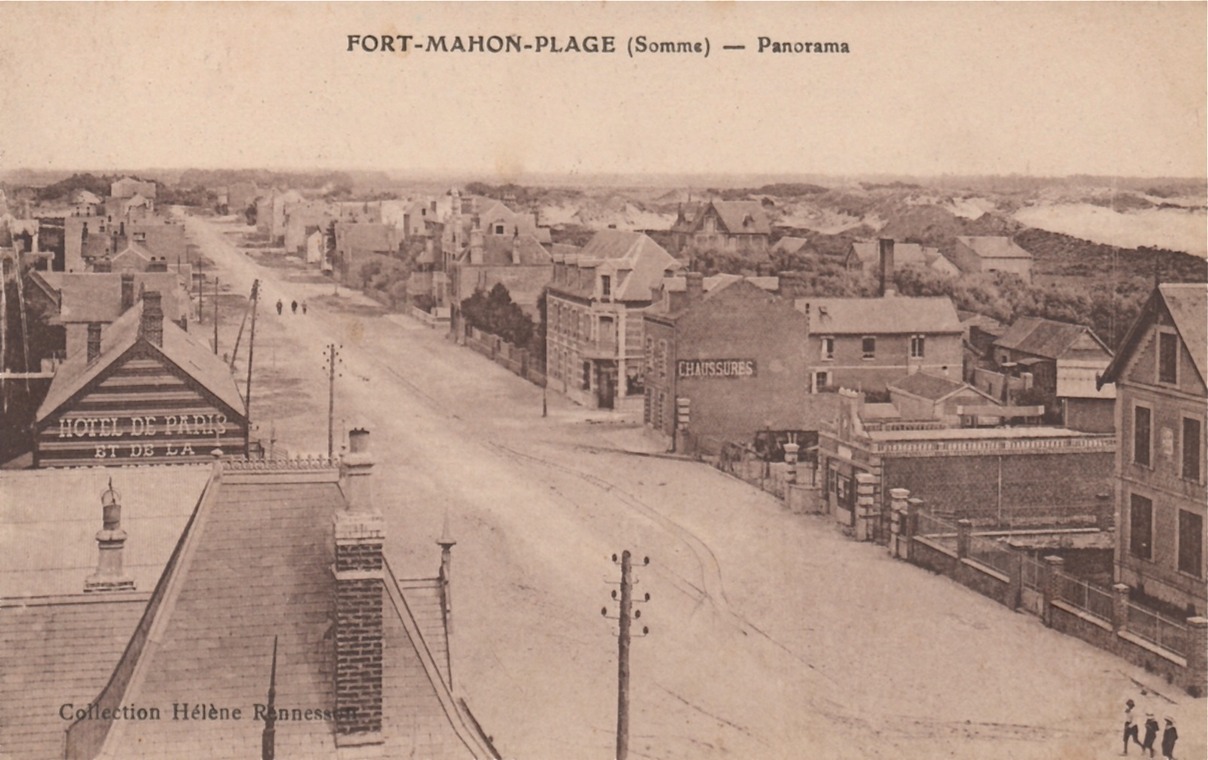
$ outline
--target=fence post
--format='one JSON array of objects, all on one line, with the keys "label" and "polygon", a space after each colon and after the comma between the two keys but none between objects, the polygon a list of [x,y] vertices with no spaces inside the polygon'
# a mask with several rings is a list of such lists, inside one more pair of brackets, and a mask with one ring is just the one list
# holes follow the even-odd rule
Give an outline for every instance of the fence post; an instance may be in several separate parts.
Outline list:
[{"label": "fence post", "polygon": [[1008,552],[1009,561],[1007,606],[1013,611],[1018,611],[1021,603],[1023,583],[1022,579],[1023,569],[1023,554],[1013,550]]},{"label": "fence post", "polygon": [[1045,626],[1052,627],[1053,621],[1052,603],[1060,596],[1058,587],[1060,574],[1064,565],[1064,558],[1057,556],[1045,556],[1044,561],[1044,572],[1042,580],[1043,597],[1042,606],[1042,619]]},{"label": "fence post", "polygon": [[906,524],[905,528],[907,537],[906,554],[906,559],[913,562],[914,558],[914,538],[918,533],[918,517],[924,506],[924,501],[916,497],[912,497],[907,500]]},{"label": "fence post", "polygon": [[784,445],[784,460],[787,466],[786,481],[791,484],[795,484],[798,482],[797,475],[798,455],[799,445],[793,442],[789,442]]},{"label": "fence post", "polygon": [[859,541],[871,540],[870,523],[874,509],[876,479],[871,473],[857,473],[856,478],[857,501],[855,516],[855,538]]},{"label": "fence post", "polygon": [[1114,632],[1118,633],[1123,630],[1127,630],[1129,595],[1130,588],[1127,584],[1117,583],[1112,586],[1112,628]]},{"label": "fence post", "polygon": [[1188,635],[1186,658],[1188,678],[1185,687],[1194,697],[1203,697],[1208,691],[1208,618],[1197,616],[1187,618],[1186,622]]},{"label": "fence post", "polygon": [[906,553],[903,549],[903,542],[909,542],[908,521],[908,506],[909,490],[904,488],[892,488],[889,492],[891,503],[891,533],[888,545],[889,553],[896,558],[904,559]]},{"label": "fence post", "polygon": [[958,560],[966,559],[969,556],[972,536],[972,522],[967,519],[960,519],[957,523],[957,552]]}]

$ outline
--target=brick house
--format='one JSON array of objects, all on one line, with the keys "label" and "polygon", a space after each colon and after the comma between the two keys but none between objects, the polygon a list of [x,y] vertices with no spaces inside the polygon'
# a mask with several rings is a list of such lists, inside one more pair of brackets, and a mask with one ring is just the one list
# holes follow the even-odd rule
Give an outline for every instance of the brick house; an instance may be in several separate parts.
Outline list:
[{"label": "brick house", "polygon": [[1030,284],[1033,255],[1006,236],[957,236],[949,258],[963,273],[970,274],[1004,272],[1017,275]]},{"label": "brick house", "polygon": [[547,291],[547,387],[585,406],[613,409],[629,398],[642,399],[643,341],[642,310],[651,305],[653,291],[666,275],[683,266],[644,233],[613,230],[597,232],[578,254],[567,255],[553,254],[553,276]]},{"label": "brick house", "polygon": [[962,375],[962,328],[951,300],[946,297],[905,297],[892,294],[878,298],[797,298],[794,306],[806,315],[807,351],[814,368],[810,383],[813,391],[838,386],[884,393],[889,383],[907,373],[921,371],[956,379]]},{"label": "brick house", "polygon": [[714,200],[703,204],[683,204],[679,207],[676,219],[671,229],[672,252],[678,255],[689,249],[700,251],[706,250],[767,253],[772,226],[760,201],[726,201]]},{"label": "brick house", "polygon": [[1116,427],[1119,438],[1116,466],[1116,501],[1117,517],[1116,580],[1143,593],[1202,616],[1206,613],[1208,567],[1204,550],[1208,512],[1206,419],[1208,409],[1208,284],[1161,284],[1154,290],[1099,382],[1116,385]]},{"label": "brick house", "polygon": [[1096,386],[1095,379],[1110,363],[1113,354],[1089,327],[1035,317],[1020,317],[992,345],[990,353],[996,369],[1015,376],[1025,371],[1032,375],[1034,387],[1047,396],[1046,403],[1064,426],[1090,432],[1114,432],[1115,389]]},{"label": "brick house", "polygon": [[[836,395],[811,393],[811,361],[805,348],[806,317],[774,293],[777,278],[702,277],[698,272],[664,279],[662,299],[645,313],[644,424],[680,451],[717,454],[723,442],[752,442],[758,430],[815,432],[822,420],[834,415]],[[687,425],[679,425],[677,410],[687,412]]]},{"label": "brick house", "polygon": [[[411,756],[487,760],[501,757],[453,687],[451,644],[451,539],[443,536],[435,578],[398,578],[384,555],[385,523],[370,486],[373,464],[364,430],[353,430],[343,461],[244,462],[218,459],[209,467],[125,468],[111,472],[89,527],[101,527],[94,547],[63,547],[64,533],[78,541],[82,493],[64,489],[95,471],[59,471],[17,492],[62,494],[73,516],[56,522],[30,512],[15,530],[31,550],[26,567],[0,565],[6,580],[19,577],[36,596],[12,596],[7,582],[0,615],[0,710],[19,719],[0,722],[0,746],[20,757],[95,758],[208,757],[390,758]],[[92,557],[97,571],[89,575],[66,557]],[[146,499],[156,486],[166,504]]]}]

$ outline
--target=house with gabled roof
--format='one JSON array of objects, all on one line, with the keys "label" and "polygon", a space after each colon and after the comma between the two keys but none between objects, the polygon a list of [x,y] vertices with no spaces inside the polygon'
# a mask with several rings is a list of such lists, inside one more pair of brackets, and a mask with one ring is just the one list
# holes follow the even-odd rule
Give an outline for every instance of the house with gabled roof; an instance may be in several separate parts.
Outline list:
[{"label": "house with gabled roof", "polygon": [[995,366],[1012,377],[1027,372],[1031,377],[1031,385],[1042,393],[1051,413],[1058,416],[1065,427],[1092,432],[1113,432],[1114,387],[1096,387],[1095,378],[1106,369],[1112,358],[1112,351],[1088,326],[1035,317],[1020,317],[992,344],[991,353]]},{"label": "house with gabled roof", "polygon": [[701,205],[681,204],[671,230],[672,252],[678,255],[689,249],[699,251],[768,252],[771,224],[763,205],[758,201],[732,201],[712,200]]},{"label": "house with gabled roof", "polygon": [[201,340],[165,318],[162,295],[157,291],[145,290],[139,302],[108,325],[89,322],[85,350],[70,356],[59,366],[35,418],[34,467],[107,466],[204,461],[215,446],[242,456],[247,451],[249,430],[245,403],[225,363]]},{"label": "house with gabled roof", "polygon": [[[0,598],[0,706],[9,716],[51,706],[21,725],[0,724],[5,748],[20,746],[24,757],[79,759],[184,757],[237,758],[260,756],[320,758],[406,757],[492,759],[500,756],[454,688],[449,642],[452,539],[442,535],[440,567],[434,578],[399,579],[383,555],[384,522],[369,485],[373,464],[364,430],[350,433],[350,450],[338,464],[325,460],[250,463],[218,456],[194,499],[167,556],[156,556],[159,570],[150,586],[137,585],[123,559],[136,545],[138,524],[127,525],[121,493],[128,470],[115,471],[92,519],[98,528],[93,574],[80,572],[84,593]],[[35,668],[25,662],[32,651],[38,655]]]},{"label": "house with gabled roof", "polygon": [[1098,383],[1116,386],[1115,421],[1118,439],[1115,486],[1117,539],[1115,559],[1116,582],[1129,586],[1135,594],[1156,599],[1202,618],[1208,611],[1208,564],[1204,546],[1208,541],[1208,438],[1208,284],[1160,284],[1151,294]]},{"label": "house with gabled roof", "polygon": [[888,384],[890,400],[903,420],[929,420],[942,422],[951,427],[972,426],[983,420],[988,424],[995,424],[1000,420],[992,414],[992,409],[1002,406],[997,399],[958,379],[922,372],[915,372],[901,377]]},{"label": "house with gabled roof", "polygon": [[128,199],[140,195],[147,199],[154,200],[157,195],[157,187],[155,182],[139,180],[131,177],[125,177],[110,183],[110,197],[120,199]]},{"label": "house with gabled roof", "polygon": [[962,327],[949,297],[907,297],[889,294],[878,298],[798,298],[794,302],[795,307],[806,314],[808,350],[814,363],[812,383],[815,390],[841,387],[883,393],[890,383],[906,373],[925,372],[955,379],[962,377]]},{"label": "house with gabled roof", "polygon": [[950,254],[950,259],[963,273],[970,274],[1004,272],[1017,275],[1030,284],[1033,257],[1031,253],[1014,242],[1011,238],[1004,236],[957,236]]},{"label": "house with gabled roof", "polygon": [[641,310],[651,305],[654,290],[666,275],[679,270],[684,266],[646,234],[612,229],[597,232],[577,254],[552,256],[554,264],[553,276],[547,291],[547,386],[581,404],[599,408],[615,408],[627,399],[642,398],[643,343]]},{"label": "house with gabled roof", "polygon": [[[960,273],[959,269],[941,253],[939,249],[914,243],[895,242],[893,248],[894,266],[909,265],[927,269],[946,276],[954,276]],[[877,241],[853,242],[843,263],[846,270],[871,275],[877,274],[880,266],[882,245]]]}]

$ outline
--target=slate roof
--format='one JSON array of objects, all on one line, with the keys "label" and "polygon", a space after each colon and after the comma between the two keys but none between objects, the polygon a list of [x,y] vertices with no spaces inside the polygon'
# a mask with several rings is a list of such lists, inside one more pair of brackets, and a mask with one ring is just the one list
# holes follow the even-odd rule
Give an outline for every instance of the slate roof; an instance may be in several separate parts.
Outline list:
[{"label": "slate roof", "polygon": [[1168,283],[1159,285],[1153,292],[1123,340],[1119,350],[1098,381],[1099,386],[1117,381],[1120,373],[1127,364],[1138,343],[1158,309],[1164,308],[1168,311],[1202,381],[1208,384],[1208,284],[1193,283],[1179,284]]},{"label": "slate roof", "polygon": [[166,318],[163,325],[163,344],[160,348],[142,339],[139,330],[143,305],[142,300],[102,331],[101,353],[96,361],[88,363],[86,352],[81,351],[68,358],[58,369],[36,417],[39,422],[54,412],[140,341],[159,353],[237,413],[242,414],[244,409],[243,400],[226,364],[213,354],[212,349]]},{"label": "slate roof", "polygon": [[1104,353],[1110,356],[1110,352],[1098,337],[1086,326],[1035,317],[1020,317],[994,342],[995,346],[1044,358],[1055,359],[1062,358],[1085,334],[1103,348]]},{"label": "slate roof", "polygon": [[[121,272],[101,273],[96,272],[72,273],[46,271],[32,273],[32,277],[40,278],[51,290],[57,292],[60,305],[59,321],[63,323],[72,322],[112,322],[121,316]],[[162,307],[166,318],[175,321],[188,312],[188,296],[179,285],[178,275],[173,272],[133,272],[136,299],[140,288],[159,291],[162,296]]]},{"label": "slate roof", "polygon": [[[512,236],[485,236],[483,243],[483,266],[512,266],[513,240]],[[519,265],[527,266],[548,264],[552,262],[549,252],[530,234],[522,234],[517,237],[520,258]],[[469,248],[461,254],[460,262],[464,265],[470,265]]]},{"label": "slate roof", "polygon": [[161,574],[173,547],[209,478],[210,466],[203,464],[113,467],[58,468],[4,472],[0,477],[0,557],[0,594],[6,597],[68,595],[82,592],[85,578],[95,570],[99,553],[94,537],[102,522],[101,494],[111,482],[121,496],[123,529],[128,532],[123,565],[138,590],[150,592]]},{"label": "slate roof", "polygon": [[394,228],[387,224],[375,223],[362,223],[336,222],[337,240],[344,246],[358,250],[376,252],[393,252],[397,247],[397,239],[394,233]]},{"label": "slate roof", "polygon": [[[274,635],[278,637],[277,707],[330,708],[334,706],[334,583],[330,568],[334,555],[332,516],[345,508],[336,469],[224,470],[208,486],[181,538],[128,648],[112,666],[114,675],[96,700],[103,703],[169,706],[181,702],[250,706],[265,701]],[[455,701],[409,602],[387,564],[383,592],[383,757],[468,758],[496,756],[463,707]],[[248,719],[237,721],[83,721],[72,725],[72,740],[92,739],[102,744],[101,757],[168,757],[245,758],[257,754],[263,723]],[[329,721],[279,721],[276,725],[277,757],[335,758],[334,727]],[[430,609],[432,605],[417,599],[415,607]]]},{"label": "slate roof", "polygon": [[757,201],[712,201],[711,203],[726,230],[731,234],[770,234],[771,230],[770,222],[761,203]]},{"label": "slate roof", "polygon": [[785,253],[790,254],[799,252],[808,242],[805,238],[795,237],[782,237],[771,249],[771,253]]},{"label": "slate roof", "polygon": [[976,253],[980,258],[985,259],[991,258],[996,259],[1029,259],[1033,258],[1032,254],[1018,245],[1008,237],[1002,236],[956,236],[958,240]]},{"label": "slate roof", "polygon": [[[650,301],[652,288],[658,286],[666,272],[680,269],[683,265],[652,239],[643,233],[609,229],[597,232],[569,265],[610,273],[617,278],[612,289],[613,301]],[[564,292],[573,292],[579,295],[590,295],[594,290],[594,280],[574,289],[564,284],[551,285],[552,289]]]},{"label": "slate roof", "polygon": [[810,313],[810,334],[856,334],[865,335],[917,333],[928,334],[961,334],[963,331],[952,302],[948,297],[916,297],[893,296],[873,299],[861,298],[801,298],[794,301],[796,309]]},{"label": "slate roof", "polygon": [[150,592],[96,594],[21,600],[0,600],[0,704],[5,712],[0,724],[0,757],[34,760],[57,760],[63,757],[64,733],[67,724],[58,713],[61,704],[88,705],[104,687],[146,607]]}]

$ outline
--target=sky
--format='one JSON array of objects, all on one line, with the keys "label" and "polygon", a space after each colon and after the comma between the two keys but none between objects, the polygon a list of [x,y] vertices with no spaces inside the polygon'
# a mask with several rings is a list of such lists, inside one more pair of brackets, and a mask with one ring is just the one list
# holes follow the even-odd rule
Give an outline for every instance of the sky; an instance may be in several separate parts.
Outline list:
[{"label": "sky", "polygon": [[[237,168],[352,168],[461,173],[508,181],[529,174],[975,174],[1205,176],[1208,157],[1206,116],[1208,15],[1205,3],[502,3],[0,4],[0,169]],[[611,54],[347,52],[349,34],[484,35],[558,36],[613,35],[619,52]],[[626,54],[628,41],[640,35],[652,41],[708,41],[711,54]],[[759,36],[779,41],[847,42],[849,54],[758,53]],[[744,51],[721,51],[723,44],[746,44]]]}]

